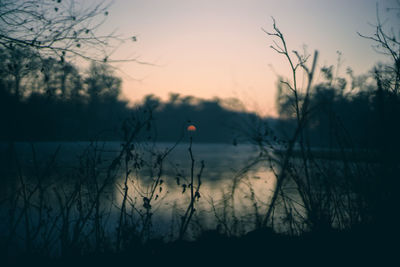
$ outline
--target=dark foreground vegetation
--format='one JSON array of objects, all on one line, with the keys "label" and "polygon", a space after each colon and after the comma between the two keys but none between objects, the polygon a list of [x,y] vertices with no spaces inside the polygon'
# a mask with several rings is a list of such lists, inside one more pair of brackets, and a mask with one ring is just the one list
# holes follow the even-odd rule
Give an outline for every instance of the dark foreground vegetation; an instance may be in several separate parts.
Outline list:
[{"label": "dark foreground vegetation", "polygon": [[[107,64],[108,58],[87,58],[94,61],[84,73],[67,60],[68,53],[86,57],[78,48],[89,39],[89,45],[98,40],[87,27],[79,28],[84,19],[108,12],[98,6],[85,17],[68,16],[63,22],[57,15],[49,24],[44,15],[37,16],[36,7],[25,1],[21,6],[5,1],[0,3],[1,10],[0,55],[0,121],[2,128],[0,138],[6,142],[1,152],[0,245],[1,264],[20,265],[35,264],[55,266],[130,264],[227,264],[257,261],[266,264],[306,264],[311,265],[376,263],[382,265],[394,258],[399,239],[398,211],[400,180],[400,129],[399,125],[400,105],[400,43],[379,21],[373,35],[366,38],[374,40],[379,51],[388,55],[388,63],[378,65],[367,75],[356,77],[349,68],[347,78],[337,76],[339,65],[317,68],[318,51],[311,55],[289,52],[284,36],[275,23],[267,35],[274,39],[273,49],[287,60],[293,77],[279,79],[277,100],[280,119],[269,120],[238,110],[238,103],[232,100],[202,100],[172,94],[167,103],[148,95],[141,104],[131,108],[119,97],[121,81]],[[220,199],[208,199],[208,210],[204,210],[203,184],[207,178],[202,175],[208,164],[197,158],[192,146],[194,142],[252,142],[258,149],[258,157],[235,175]],[[72,166],[60,165],[60,148],[44,157],[38,153],[34,141],[91,140]],[[272,176],[266,182],[273,183],[273,190],[260,197],[247,174],[256,164],[267,166]],[[187,165],[175,167],[173,175],[166,171],[171,153],[181,141],[187,142]],[[169,217],[155,218],[163,209],[163,199],[175,189],[179,190],[182,202],[172,206]],[[16,141],[30,141],[31,155],[29,160],[20,157],[14,145]],[[102,146],[104,140],[121,140],[121,145],[111,159],[104,156],[109,152]],[[37,20],[35,26],[43,22],[41,31],[28,27],[32,20],[8,20],[12,12]],[[244,212],[236,208],[243,194],[242,186],[246,186],[245,196],[249,203]],[[49,1],[52,10],[63,10],[62,1]],[[166,149],[157,148],[157,141],[177,142]],[[188,125],[194,123],[198,128],[197,132],[186,131]],[[51,35],[58,22],[64,31]],[[29,34],[15,34],[21,25]],[[320,70],[324,79],[316,80],[314,74]],[[168,231],[155,228],[160,221]],[[42,32],[47,32],[51,37],[43,37]],[[301,83],[298,77],[306,77]]]},{"label": "dark foreground vegetation", "polygon": [[390,265],[396,262],[396,249],[394,243],[388,244],[393,239],[386,237],[378,237],[365,231],[346,233],[342,231],[315,235],[305,235],[301,237],[290,237],[286,235],[274,234],[269,231],[253,231],[239,238],[216,234],[215,232],[205,232],[196,242],[184,241],[177,241],[169,243],[165,243],[159,240],[154,240],[144,245],[133,246],[123,252],[113,252],[91,253],[83,255],[75,255],[59,258],[52,258],[37,256],[26,256],[13,261],[12,265],[24,266],[28,264],[33,264],[41,266],[94,266],[129,265],[133,266],[140,265],[152,266],[167,265],[173,265],[184,266],[188,264],[197,266],[204,265],[230,265],[237,266],[253,264],[290,266],[294,265],[311,266],[332,266],[336,265],[343,266],[361,266]]}]

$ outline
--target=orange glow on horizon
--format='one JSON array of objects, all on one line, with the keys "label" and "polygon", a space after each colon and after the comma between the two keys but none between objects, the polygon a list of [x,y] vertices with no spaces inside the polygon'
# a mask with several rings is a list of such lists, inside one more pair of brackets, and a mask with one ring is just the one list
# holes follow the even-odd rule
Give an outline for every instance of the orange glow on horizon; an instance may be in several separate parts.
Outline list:
[{"label": "orange glow on horizon", "polygon": [[[134,58],[150,64],[140,64],[136,62],[116,63],[115,67],[120,67],[123,80],[123,96],[132,103],[139,101],[148,94],[153,94],[167,102],[171,93],[208,99],[215,97],[240,99],[248,111],[257,113],[262,116],[278,116],[276,105],[276,86],[281,76],[290,78],[291,74],[288,64],[284,57],[269,47],[275,41],[260,29],[272,31],[272,16],[276,18],[278,26],[287,38],[290,51],[294,50],[301,51],[308,45],[308,51],[319,50],[320,56],[319,65],[334,64],[337,60],[337,50],[342,51],[344,62],[357,73],[367,72],[375,61],[381,61],[381,56],[370,51],[370,46],[355,33],[360,32],[366,34],[372,32],[367,21],[375,21],[376,11],[376,0],[346,1],[346,8],[338,1],[321,1],[315,0],[305,1],[257,1],[207,0],[202,1],[162,0],[145,1],[134,0],[112,5],[104,34],[118,27],[118,32],[124,36],[137,36],[137,42],[127,42],[113,53],[115,59]],[[332,34],[326,35],[327,30]]]}]

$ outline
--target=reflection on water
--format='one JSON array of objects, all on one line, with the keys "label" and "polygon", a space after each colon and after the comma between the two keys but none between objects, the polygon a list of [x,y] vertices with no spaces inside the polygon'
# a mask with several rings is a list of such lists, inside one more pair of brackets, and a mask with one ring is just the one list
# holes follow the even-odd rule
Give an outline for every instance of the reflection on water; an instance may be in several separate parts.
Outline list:
[{"label": "reflection on water", "polygon": [[[124,201],[126,213],[130,215],[132,220],[143,221],[138,227],[144,227],[143,219],[150,213],[153,235],[165,235],[171,231],[171,227],[177,226],[190,201],[191,158],[188,149],[190,144],[178,144],[164,159],[159,157],[175,145],[170,143],[161,143],[157,144],[135,144],[135,148],[128,165],[122,160],[114,177],[100,197],[101,216],[107,215],[107,219],[103,226],[110,232],[114,233]],[[236,217],[251,222],[259,214],[264,214],[275,181],[274,176],[268,169],[268,164],[258,164],[247,170],[246,167],[257,158],[257,149],[251,145],[203,144],[193,144],[194,170],[194,185],[198,187],[198,177],[201,167],[201,161],[205,162],[201,178],[200,197],[196,201],[195,206],[196,210],[194,219],[205,228],[214,228],[220,223],[234,212]],[[70,198],[77,199],[75,204],[71,205],[69,217],[78,218],[82,206],[89,210],[91,201],[96,199],[95,192],[101,190],[102,182],[106,180],[108,168],[121,151],[121,144],[117,142],[109,142],[93,145],[83,143],[37,143],[33,145],[25,143],[14,144],[18,160],[21,165],[24,183],[35,185],[38,176],[43,175],[50,181],[46,185],[48,212],[59,218],[56,224],[62,224],[63,213],[58,214],[56,210],[65,208]],[[21,179],[14,179],[6,186],[8,194],[18,189]],[[13,176],[12,168],[2,166],[2,171],[10,177],[18,177],[18,172]],[[37,190],[29,201],[39,203],[41,196]],[[3,207],[0,212],[1,218],[7,218],[8,209]],[[75,193],[78,180],[84,186],[79,191],[79,195]],[[7,144],[0,144],[2,155],[6,154]],[[19,191],[19,204],[25,204],[23,194]],[[34,212],[30,214],[34,223],[36,216],[43,216]],[[90,203],[79,203],[78,195]]]},{"label": "reflection on water", "polygon": [[[258,205],[261,213],[264,213],[276,179],[264,162],[246,169],[257,158],[257,149],[249,145],[235,146],[223,144],[197,144],[192,147],[195,161],[194,169],[195,187],[197,182],[197,176],[200,170],[200,161],[204,161],[205,166],[201,178],[200,197],[196,203],[197,213],[202,215],[203,219],[211,224],[215,223],[215,211],[226,209],[226,199],[235,191],[233,203],[236,215],[242,217],[254,215],[254,205]],[[163,184],[156,189],[155,196],[152,201],[152,209],[155,213],[155,218],[162,217],[163,222],[174,213],[174,209],[182,211],[188,206],[190,199],[189,185],[190,181],[191,161],[188,149],[189,144],[183,144],[176,147],[166,159],[162,177]],[[144,212],[141,202],[143,197],[150,197],[152,186],[158,176],[145,168],[138,176],[130,174],[128,184],[128,196],[140,211]],[[123,199],[122,189],[124,185],[125,176],[122,172],[116,181],[117,186],[114,192],[116,202],[120,205]],[[173,144],[160,144],[158,150],[163,151]]]},{"label": "reflection on water", "polygon": [[[196,212],[197,218],[201,217],[202,223],[214,228],[218,222],[215,221],[217,215],[228,216],[229,209],[234,209],[237,216],[242,218],[254,216],[254,212],[264,213],[275,182],[274,176],[270,171],[267,164],[257,164],[248,168],[258,156],[258,152],[256,148],[250,145],[235,146],[226,144],[193,144],[192,150],[195,162],[194,167],[194,185],[197,186],[199,173],[201,168],[201,161],[204,161],[204,169],[201,176],[200,198],[196,201]],[[190,202],[190,189],[191,159],[188,149],[190,144],[180,144],[171,151],[162,164],[162,174],[160,178],[163,182],[155,190],[151,203],[154,222],[154,226],[161,232],[167,231],[170,223],[176,215],[183,214]],[[153,165],[142,167],[139,173],[130,172],[127,184],[129,203],[133,204],[139,212],[144,213],[143,197],[150,198],[154,184],[158,176],[158,168]],[[114,198],[119,208],[123,200],[123,192],[126,173],[122,170],[115,182]],[[151,149],[153,153],[163,153],[173,146],[173,144],[162,143]],[[150,153],[145,153],[144,157],[149,162],[153,162]],[[229,199],[233,192],[235,197]],[[259,210],[254,210],[255,204]]]}]

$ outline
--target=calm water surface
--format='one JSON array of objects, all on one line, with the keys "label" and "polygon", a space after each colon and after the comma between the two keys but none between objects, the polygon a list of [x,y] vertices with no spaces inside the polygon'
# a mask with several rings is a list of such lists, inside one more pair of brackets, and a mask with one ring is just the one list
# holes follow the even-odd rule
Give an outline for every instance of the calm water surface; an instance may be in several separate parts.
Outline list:
[{"label": "calm water surface", "polygon": [[[269,170],[268,163],[257,164],[244,173],[240,172],[257,159],[258,153],[257,148],[250,145],[208,144],[201,144],[193,143],[192,149],[195,162],[194,167],[195,187],[197,183],[197,177],[201,168],[201,161],[205,162],[201,178],[200,197],[196,203],[196,216],[202,217],[202,222],[206,224],[215,225],[215,212],[223,212],[227,197],[234,186],[235,192],[233,203],[238,216],[252,216],[254,212],[254,203],[256,202],[261,213],[265,210],[275,182],[274,176]],[[132,162],[128,165],[129,173],[127,181],[128,189],[128,207],[144,213],[143,198],[150,196],[154,183],[158,176],[159,166],[157,162],[157,156],[174,147],[162,163],[161,185],[158,185],[152,199],[153,226],[159,233],[168,231],[170,224],[165,222],[172,222],[177,214],[182,214],[188,205],[190,198],[190,192],[189,188],[191,171],[191,158],[188,150],[189,144],[178,144],[175,148],[173,143],[159,143],[155,144],[136,144],[135,149],[144,162],[140,169],[133,167]],[[66,142],[60,143],[45,142],[32,144],[24,143],[16,143],[15,148],[18,160],[23,167],[26,181],[34,177],[36,165],[43,171],[47,163],[54,159],[55,170],[52,176],[52,186],[63,191],[73,190],[75,175],[80,166],[87,167],[94,162],[99,184],[105,178],[107,168],[118,155],[121,150],[121,142],[109,142],[97,143],[95,147],[86,142]],[[102,199],[102,205],[111,211],[111,221],[116,219],[119,208],[122,204],[126,171],[124,164],[122,164],[112,184]],[[7,154],[7,144],[1,144],[2,156]],[[3,165],[1,170],[7,174],[8,167]]]}]

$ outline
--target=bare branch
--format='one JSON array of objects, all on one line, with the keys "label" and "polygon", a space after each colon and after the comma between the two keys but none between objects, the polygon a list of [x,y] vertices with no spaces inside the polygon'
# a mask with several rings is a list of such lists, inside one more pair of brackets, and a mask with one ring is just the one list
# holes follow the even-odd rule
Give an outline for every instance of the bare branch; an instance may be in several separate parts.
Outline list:
[{"label": "bare branch", "polygon": [[97,4],[90,6],[85,6],[84,2],[73,0],[54,1],[48,0],[0,0],[0,45],[8,49],[14,46],[27,47],[37,50],[40,54],[48,56],[64,57],[79,57],[84,59],[102,62],[118,62],[133,61],[143,64],[147,63],[139,61],[137,58],[121,59],[111,59],[111,51],[123,44],[127,40],[112,32],[108,34],[97,34],[98,30],[105,22],[108,16],[108,10],[111,4],[105,1],[98,2]]}]

